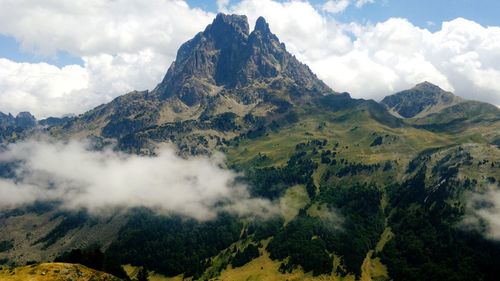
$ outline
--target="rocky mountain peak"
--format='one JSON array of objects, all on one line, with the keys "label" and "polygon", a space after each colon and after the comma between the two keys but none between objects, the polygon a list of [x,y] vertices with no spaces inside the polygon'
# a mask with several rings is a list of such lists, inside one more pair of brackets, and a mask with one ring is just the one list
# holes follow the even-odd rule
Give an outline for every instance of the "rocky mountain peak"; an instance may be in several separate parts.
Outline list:
[{"label": "rocky mountain peak", "polygon": [[277,59],[276,54],[281,52],[291,55],[286,51],[285,44],[281,43],[277,36],[271,32],[269,25],[263,17],[259,17],[256,22],[255,28],[249,36],[248,41],[249,49],[263,49],[271,52],[273,56]]},{"label": "rocky mountain peak", "polygon": [[257,19],[254,31],[258,31],[262,33],[271,33],[269,26],[269,25],[266,21],[264,17],[261,16]]},{"label": "rocky mountain peak", "polygon": [[384,98],[381,102],[383,104],[390,109],[392,113],[401,117],[406,118],[422,117],[441,110],[447,107],[454,105],[463,101],[461,98],[456,96],[452,93],[444,90],[438,86],[426,81],[421,83],[420,83],[410,89],[402,91]]},{"label": "rocky mountain peak", "polygon": [[[158,95],[164,100],[173,97],[177,97],[185,104],[189,106],[197,104],[205,97],[214,96],[223,89],[241,89],[259,83],[271,83],[282,88],[291,84],[305,94],[333,93],[333,91],[317,78],[307,66],[299,62],[294,56],[287,52],[285,45],[280,42],[277,36],[272,33],[268,24],[263,17],[259,17],[253,30],[250,34],[247,16],[218,14],[214,20],[204,31],[199,33],[180,47],[175,61],[169,69],[164,79],[154,91]],[[272,81],[277,79],[283,82]]]},{"label": "rocky mountain peak", "polygon": [[16,117],[16,124],[18,127],[25,128],[30,128],[36,126],[37,122],[36,118],[29,112],[19,112]]},{"label": "rocky mountain peak", "polygon": [[427,81],[425,81],[415,85],[412,89],[414,90],[418,90],[425,94],[439,93],[442,94],[452,94],[452,93],[444,91],[443,89],[438,86]]},{"label": "rocky mountain peak", "polygon": [[234,14],[230,15],[219,13],[214,20],[212,24],[207,27],[206,31],[214,32],[215,33],[227,31],[240,33],[240,34],[248,36],[249,32],[248,18],[244,15],[236,15]]},{"label": "rocky mountain peak", "polygon": [[[311,105],[328,94],[337,94],[325,84],[304,64],[287,51],[285,46],[271,30],[270,26],[262,16],[257,20],[254,30],[250,31],[247,16],[218,14],[210,25],[182,45],[179,49],[175,60],[169,68],[162,82],[152,91],[134,92],[118,97],[108,104],[99,106],[75,119],[57,120],[52,119],[41,122],[42,125],[67,123],[66,130],[71,134],[75,132],[93,135],[95,131],[86,128],[97,128],[103,137],[120,139],[124,141],[124,147],[149,147],[153,140],[149,137],[132,135],[138,133],[155,133],[157,137],[165,138],[172,122],[189,121],[190,131],[197,127],[204,130],[208,128],[223,131],[242,132],[250,127],[287,118],[292,121],[296,107],[299,111],[302,105]],[[183,150],[193,153],[199,149],[221,145],[221,135],[202,145],[199,141],[190,137],[186,128]],[[187,146],[195,143],[196,147]],[[343,100],[350,99],[348,95]]]},{"label": "rocky mountain peak", "polygon": [[11,126],[14,126],[25,129],[26,128],[31,128],[36,126],[37,125],[37,121],[35,117],[29,112],[19,112],[15,117],[11,114],[5,114],[1,112],[0,113],[0,128]]}]

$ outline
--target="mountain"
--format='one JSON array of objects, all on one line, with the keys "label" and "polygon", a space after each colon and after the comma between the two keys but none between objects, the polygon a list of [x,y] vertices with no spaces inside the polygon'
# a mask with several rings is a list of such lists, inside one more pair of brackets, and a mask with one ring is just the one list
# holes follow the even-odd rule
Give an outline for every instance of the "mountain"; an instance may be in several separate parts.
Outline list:
[{"label": "mountain", "polygon": [[[122,274],[121,264],[132,273],[141,267],[172,278],[199,280],[456,280],[497,280],[500,273],[500,243],[487,235],[492,229],[483,213],[497,210],[484,195],[500,189],[500,112],[493,105],[461,99],[427,82],[419,84],[414,88],[385,98],[381,103],[370,100],[354,99],[348,94],[333,91],[314,75],[308,67],[289,54],[263,18],[259,18],[251,33],[245,16],[219,14],[206,29],[181,46],[175,60],[158,86],[151,91],[131,92],[76,117],[48,121],[25,134],[44,132],[61,139],[89,138],[101,146],[111,144],[125,153],[153,155],[160,144],[167,142],[175,144],[182,156],[222,152],[226,156],[224,165],[238,173],[237,183],[246,185],[251,196],[270,200],[279,206],[279,215],[266,220],[239,217],[226,212],[209,221],[198,221],[181,216],[158,214],[143,207],[125,210],[108,217],[94,217],[86,210],[71,211],[59,208],[58,202],[41,202],[0,212],[0,262],[11,266],[24,264],[29,261],[60,261],[80,263],[113,273]],[[0,163],[0,174],[15,178],[15,163]],[[93,262],[97,256],[101,263],[96,266]]]},{"label": "mountain", "polygon": [[31,113],[27,112],[22,112],[18,113],[15,117],[13,115],[9,114],[5,114],[0,112],[0,128],[13,127],[21,128],[22,129],[26,129],[35,127],[37,123],[36,119]]},{"label": "mountain", "polygon": [[290,100],[300,99],[310,95],[332,93],[332,90],[316,77],[308,67],[300,62],[286,50],[285,45],[271,32],[267,23],[263,17],[258,18],[254,29],[250,34],[246,16],[229,15],[219,14],[212,23],[203,31],[180,47],[175,61],[169,69],[165,77],[154,91],[163,99],[176,97],[189,107],[205,101],[211,96],[215,96],[223,90],[239,89],[238,98],[248,102],[261,98],[249,90],[262,88],[259,84],[272,86],[273,90],[285,91]]},{"label": "mountain", "polygon": [[49,127],[62,125],[70,121],[76,117],[72,115],[65,115],[67,116],[57,117],[49,117],[38,121],[38,125],[46,127]]},{"label": "mountain", "polygon": [[491,135],[487,138],[493,139],[497,138],[497,133],[500,129],[499,121],[500,115],[500,109],[493,105],[487,103],[463,99],[428,82],[423,82],[410,89],[386,97],[380,102],[394,115],[405,119],[405,123],[429,130],[442,133],[446,132],[458,135]]},{"label": "mountain", "polygon": [[439,87],[429,82],[422,82],[411,89],[405,90],[385,97],[381,102],[393,114],[398,117],[409,119],[421,124],[426,122],[431,123],[448,123],[457,119],[470,119],[472,118],[493,119],[499,115],[500,111],[497,107],[487,103],[468,100],[459,97],[450,92],[445,91]]},{"label": "mountain", "polygon": [[[318,79],[307,66],[301,63],[286,50],[285,46],[270,30],[264,18],[258,18],[254,30],[250,33],[246,16],[219,14],[208,27],[180,47],[175,61],[170,67],[161,83],[151,91],[129,93],[116,99],[110,103],[93,109],[66,125],[63,134],[86,136],[91,135],[117,139],[122,147],[128,147],[134,151],[151,149],[152,143],[173,140],[188,153],[206,152],[217,146],[226,139],[231,138],[255,125],[257,119],[265,122],[282,119],[296,105],[305,104],[315,97],[336,93]],[[178,122],[184,122],[183,127],[189,127],[189,133],[196,131],[198,135],[177,133],[174,137],[168,133],[176,128]],[[198,138],[204,138],[206,145],[200,147]],[[225,123],[224,128],[217,128],[221,122]]]},{"label": "mountain", "polygon": [[415,118],[427,116],[427,115],[438,112],[448,107],[464,102],[464,100],[450,92],[445,91],[432,83],[426,82],[422,82],[411,89],[402,91],[384,98],[381,102],[382,104],[386,105],[391,112],[399,117],[406,118]]},{"label": "mountain", "polygon": [[22,112],[18,113],[15,117],[11,114],[5,114],[0,111],[0,143],[6,143],[11,142],[24,137],[31,129],[35,128],[37,124],[37,120],[31,113],[27,112]]},{"label": "mountain", "polygon": [[54,117],[49,117],[45,119],[38,120],[29,112],[22,112],[18,113],[15,117],[11,114],[7,114],[0,112],[0,143],[11,143],[24,138],[32,136],[36,132],[38,132],[40,128],[45,128],[62,125],[74,119],[74,116]]}]

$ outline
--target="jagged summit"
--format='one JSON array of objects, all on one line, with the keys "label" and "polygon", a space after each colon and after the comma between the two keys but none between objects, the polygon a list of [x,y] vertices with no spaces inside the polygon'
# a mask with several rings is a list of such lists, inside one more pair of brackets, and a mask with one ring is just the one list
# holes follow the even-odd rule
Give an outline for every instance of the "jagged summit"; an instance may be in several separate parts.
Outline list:
[{"label": "jagged summit", "polygon": [[[260,130],[271,123],[282,124],[295,120],[296,111],[304,110],[303,105],[317,104],[321,98],[337,94],[324,83],[304,64],[287,51],[285,46],[271,30],[265,19],[261,17],[257,20],[254,29],[250,30],[247,17],[242,15],[218,14],[210,25],[182,45],[177,52],[176,58],[169,68],[163,80],[151,91],[134,91],[95,108],[75,119],[70,120],[62,132],[68,135],[91,136],[95,135],[119,140],[119,146],[147,151],[154,151],[154,143],[165,141],[175,141],[184,152],[194,154],[222,145],[222,140],[234,137],[251,130]],[[342,102],[351,97],[342,95]]]},{"label": "jagged summit", "polygon": [[189,106],[197,104],[207,96],[214,96],[223,89],[242,89],[262,82],[268,84],[274,82],[276,87],[286,90],[293,88],[297,91],[301,91],[303,95],[332,93],[333,91],[317,78],[307,66],[299,62],[294,56],[287,52],[286,48],[271,31],[268,24],[263,17],[258,18],[254,29],[250,34],[247,16],[218,14],[214,20],[204,31],[199,33],[192,39],[182,45],[179,50],[175,61],[171,66],[163,80],[155,90],[164,100],[174,96],[180,98],[182,102]]},{"label": "jagged summit", "polygon": [[442,98],[444,102],[448,102],[453,100],[455,98],[460,98],[456,96],[451,92],[443,90],[442,88],[430,82],[426,81],[414,85],[416,86],[408,90],[418,91],[419,93],[427,95],[431,95]]},{"label": "jagged summit", "polygon": [[[133,91],[77,117],[41,120],[33,130],[21,130],[12,126],[2,129],[2,119],[14,123],[13,115],[0,115],[0,173],[0,266],[0,280],[115,280],[110,276],[76,265],[44,263],[15,268],[15,264],[58,260],[86,264],[115,273],[127,280],[145,279],[146,268],[155,272],[151,279],[228,280],[255,279],[282,280],[456,280],[499,280],[500,246],[486,230],[496,226],[500,156],[500,111],[494,106],[478,102],[464,101],[451,106],[458,98],[427,81],[384,99],[385,106],[372,100],[351,99],[348,93],[333,94],[308,68],[289,53],[262,17],[258,19],[254,30],[250,30],[245,16],[219,14],[209,26],[181,47],[163,82],[154,91]],[[175,146],[182,156],[217,153],[214,157],[190,157],[182,161],[164,149],[164,145]],[[68,160],[85,168],[76,172],[68,171]],[[33,119],[27,112],[16,117],[26,121]],[[204,209],[215,215],[208,220],[196,221],[205,218]],[[405,120],[390,115],[388,108],[397,116],[416,116]],[[208,181],[210,186],[201,190],[198,181]],[[222,182],[211,180],[221,176],[229,180]],[[104,208],[105,215],[93,215]],[[77,143],[86,138],[83,147]],[[141,157],[135,154],[161,157]]]},{"label": "jagged summit", "polygon": [[219,13],[214,20],[213,23],[207,26],[206,30],[219,31],[226,31],[230,29],[248,36],[249,32],[249,26],[247,17],[244,15],[236,15],[234,14],[230,15]]},{"label": "jagged summit", "polygon": [[423,82],[417,84],[412,88],[414,89],[418,89],[434,91],[443,91],[440,87],[432,83],[427,81],[423,81]]},{"label": "jagged summit", "polygon": [[387,106],[392,113],[401,117],[406,118],[422,117],[439,111],[445,108],[455,105],[464,101],[464,100],[450,92],[444,90],[438,86],[426,81],[416,85],[416,86],[410,89],[402,91],[384,98],[381,103]]},{"label": "jagged summit", "polygon": [[0,113],[0,127],[4,127],[13,126],[21,128],[31,128],[35,126],[36,126],[37,122],[35,117],[29,112],[19,112],[15,117],[11,114],[5,114],[1,112]]},{"label": "jagged summit", "polygon": [[259,31],[263,33],[269,33],[271,32],[269,26],[269,25],[266,21],[264,17],[261,16],[257,19],[254,31]]}]

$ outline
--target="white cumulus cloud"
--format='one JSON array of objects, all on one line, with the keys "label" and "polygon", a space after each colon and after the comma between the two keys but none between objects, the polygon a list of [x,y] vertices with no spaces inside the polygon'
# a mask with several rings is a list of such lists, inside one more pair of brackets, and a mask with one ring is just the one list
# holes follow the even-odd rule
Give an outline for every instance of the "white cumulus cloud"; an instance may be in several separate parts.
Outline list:
[{"label": "white cumulus cloud", "polygon": [[43,63],[19,63],[6,59],[0,58],[0,111],[15,113],[22,111],[29,111],[38,118],[84,112],[100,104],[108,102],[118,96],[134,90],[144,90],[153,88],[162,78],[168,64],[172,59],[148,49],[145,49],[137,53],[119,53],[114,55],[104,54],[83,57],[84,66],[71,65],[60,67]]},{"label": "white cumulus cloud", "polygon": [[5,59],[0,60],[0,111],[15,113],[28,110],[40,118],[71,113],[81,113],[122,94],[132,90],[152,89],[162,78],[171,62],[175,59],[176,52],[180,45],[189,39],[211,22],[214,14],[197,9],[190,8],[183,0],[155,0],[149,1],[127,0],[106,1],[94,0],[59,1],[55,0],[41,2],[26,0],[18,1],[0,0],[0,34],[14,37],[20,44],[23,50],[39,55],[52,56],[59,51],[64,51],[81,58],[84,62],[83,66],[68,66],[61,68],[43,63],[19,63]]},{"label": "white cumulus cloud", "polygon": [[72,65],[59,68],[55,66],[44,63],[30,64],[32,63],[18,63],[5,59],[0,58],[0,102],[2,111],[16,113],[20,111],[29,111],[33,113],[38,117],[53,114],[62,114],[71,112],[66,112],[67,109],[80,110],[69,104],[75,99],[81,100],[82,96],[80,92],[83,91],[89,87],[89,76],[86,69],[77,65]]},{"label": "white cumulus cloud", "polygon": [[371,4],[375,2],[375,0],[354,0],[356,1],[350,0],[328,0],[322,5],[322,9],[327,12],[335,14],[337,13],[341,13],[347,9],[354,1],[354,5],[358,8],[361,8],[367,4]]},{"label": "white cumulus cloud", "polygon": [[372,4],[376,1],[374,0],[356,0],[355,6],[359,8],[360,8],[367,4]]},{"label": "white cumulus cloud", "polygon": [[325,2],[322,7],[323,9],[324,10],[330,13],[340,13],[346,10],[347,8],[350,4],[350,0],[330,0],[326,2]]},{"label": "white cumulus cloud", "polygon": [[203,28],[211,21],[213,14],[197,9],[190,8],[184,1],[176,0],[151,0],[147,1],[131,0],[118,0],[112,1],[90,0],[61,1],[55,0],[46,1],[26,0],[17,1],[5,0],[0,0],[0,33],[12,36],[19,40],[24,49],[35,53],[53,55],[59,50],[64,50],[74,55],[81,56],[95,55],[101,53],[113,54],[120,53],[136,53],[144,50],[145,46],[165,55],[173,57],[178,46]]}]

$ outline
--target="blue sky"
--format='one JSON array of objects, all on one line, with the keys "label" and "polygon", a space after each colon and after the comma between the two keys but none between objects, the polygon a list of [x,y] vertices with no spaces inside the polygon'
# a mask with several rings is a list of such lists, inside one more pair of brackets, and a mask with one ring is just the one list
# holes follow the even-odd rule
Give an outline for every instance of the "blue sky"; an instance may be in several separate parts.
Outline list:
[{"label": "blue sky", "polygon": [[[392,17],[402,17],[407,19],[415,25],[435,30],[439,27],[441,22],[450,20],[461,17],[473,20],[483,25],[499,25],[500,21],[498,14],[500,10],[500,1],[496,0],[387,0],[385,1],[379,1],[372,4],[367,4],[360,9],[350,6],[344,13],[336,16],[342,21],[364,21],[377,22],[384,21]],[[429,26],[429,22],[435,23],[435,26]]]},{"label": "blue sky", "polygon": [[[415,25],[433,30],[438,29],[441,22],[451,20],[459,17],[463,17],[474,21],[484,25],[500,25],[500,0],[378,0],[371,4],[366,4],[361,9],[351,5],[342,13],[333,16],[340,21],[378,22],[384,21],[392,17],[402,17],[407,19]],[[216,1],[196,0],[186,0],[191,6],[214,12],[217,11]],[[325,3],[325,0],[309,0],[313,5],[320,6]],[[238,3],[238,0],[231,0],[230,4]],[[435,23],[430,27],[429,22]]]},{"label": "blue sky", "polygon": [[0,57],[6,58],[14,61],[19,62],[38,63],[43,62],[47,63],[61,67],[66,65],[75,64],[81,65],[84,63],[80,57],[74,56],[64,51],[60,51],[56,54],[51,56],[46,56],[38,55],[28,51],[24,51],[14,37],[0,34]]},{"label": "blue sky", "polygon": [[[340,22],[348,22],[375,23],[387,20],[392,17],[400,17],[408,19],[414,25],[434,31],[439,29],[443,21],[448,21],[460,17],[472,20],[484,26],[500,26],[500,18],[498,14],[500,10],[500,1],[496,0],[377,0],[373,3],[364,5],[362,8],[358,8],[353,5],[349,6],[345,11],[337,14],[329,15]],[[83,61],[78,57],[70,54],[64,51],[59,51],[56,55],[48,56],[42,56],[34,54],[31,52],[22,50],[21,46],[13,37],[0,34],[0,56],[18,62],[27,62],[31,63],[46,62],[61,67],[65,65],[74,64],[82,65]],[[196,0],[187,0],[186,2],[192,7],[196,7],[206,11],[217,12],[217,6],[216,1]],[[318,7],[324,4],[326,0],[311,0],[309,2]],[[234,0],[230,0],[230,5],[236,4],[240,1]]]}]

